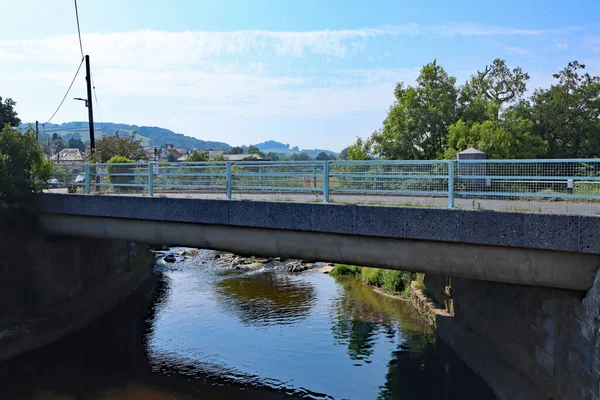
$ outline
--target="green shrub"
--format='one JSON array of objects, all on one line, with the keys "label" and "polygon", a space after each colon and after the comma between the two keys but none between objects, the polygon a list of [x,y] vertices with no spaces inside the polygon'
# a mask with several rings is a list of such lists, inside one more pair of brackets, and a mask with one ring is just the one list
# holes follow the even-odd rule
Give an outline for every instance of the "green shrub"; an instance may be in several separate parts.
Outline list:
[{"label": "green shrub", "polygon": [[403,292],[406,294],[410,294],[410,284],[413,278],[414,274],[410,272],[405,271],[391,270],[383,270],[381,274],[382,287],[386,290],[390,292]]},{"label": "green shrub", "polygon": [[[108,168],[109,178],[111,183],[116,185],[125,184],[130,184],[135,183],[134,170],[134,165],[131,166],[127,165],[109,165]],[[136,162],[123,156],[114,156],[107,161],[108,164],[133,164]],[[127,187],[115,187],[115,189],[120,190],[127,190]],[[120,175],[122,174],[128,174],[128,176]]]},{"label": "green shrub", "polygon": [[376,286],[382,286],[382,270],[377,268],[367,268],[365,267],[361,269],[361,276],[363,280],[364,281],[369,284]]},{"label": "green shrub", "polygon": [[330,272],[330,275],[335,276],[356,276],[361,274],[361,267],[342,264],[336,264],[334,269]]},{"label": "green shrub", "polygon": [[7,125],[0,130],[0,203],[22,203],[33,193],[42,191],[47,186],[47,182],[52,176],[52,164],[45,158],[41,147],[37,142],[35,131],[30,128],[23,132]]}]

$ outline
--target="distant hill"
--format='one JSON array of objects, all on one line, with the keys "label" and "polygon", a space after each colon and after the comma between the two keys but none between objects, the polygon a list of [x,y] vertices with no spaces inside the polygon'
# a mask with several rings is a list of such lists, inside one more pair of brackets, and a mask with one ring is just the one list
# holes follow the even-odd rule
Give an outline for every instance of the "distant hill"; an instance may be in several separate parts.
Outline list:
[{"label": "distant hill", "polygon": [[[200,150],[229,150],[232,146],[223,142],[202,140],[172,131],[164,128],[132,125],[106,122],[106,123],[94,123],[95,137],[100,138],[103,134],[111,136],[118,130],[121,135],[130,134],[135,130],[138,138],[142,140],[143,146],[158,147],[164,144],[173,144],[177,147],[184,147],[189,149],[196,148]],[[40,131],[40,141],[45,140],[55,133],[62,137],[65,142],[74,137],[85,141],[89,140],[89,134],[88,123],[80,121],[60,124],[49,123],[39,127]],[[310,157],[315,158],[321,151],[337,157],[338,153],[329,150],[319,149],[306,149],[300,150],[298,146],[292,147],[288,144],[271,140],[255,144],[265,155],[271,152],[279,155],[286,156],[301,152],[307,152]],[[22,129],[31,124],[22,124]],[[243,145],[244,152],[248,146]]]},{"label": "distant hill", "polygon": [[[94,123],[95,137],[99,139],[103,134],[111,136],[118,130],[120,134],[130,134],[135,130],[137,133],[137,137],[141,139],[144,146],[154,146],[159,147],[164,144],[173,144],[177,147],[183,147],[191,149],[195,147],[200,150],[208,150],[212,149],[225,150],[229,150],[231,146],[223,142],[207,141],[184,135],[164,128],[132,125],[113,123]],[[61,124],[53,124],[49,123],[39,127],[41,134],[51,135],[55,133],[61,136],[67,141],[72,137],[79,138],[83,140],[89,140],[89,131],[87,122],[69,122]],[[22,124],[22,127],[26,127],[30,124]]]},{"label": "distant hill", "polygon": [[266,154],[271,153],[271,152],[279,155],[283,155],[287,156],[293,154],[293,153],[306,152],[310,157],[315,158],[319,153],[324,152],[329,155],[333,155],[337,157],[339,154],[335,152],[330,150],[320,149],[304,149],[300,150],[298,146],[290,147],[290,145],[275,141],[270,140],[265,142],[260,143],[253,145]]}]

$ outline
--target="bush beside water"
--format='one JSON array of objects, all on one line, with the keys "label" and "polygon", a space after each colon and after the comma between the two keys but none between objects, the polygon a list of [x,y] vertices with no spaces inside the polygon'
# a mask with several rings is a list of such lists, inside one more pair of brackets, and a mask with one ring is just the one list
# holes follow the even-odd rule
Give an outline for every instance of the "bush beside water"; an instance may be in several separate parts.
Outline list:
[{"label": "bush beside water", "polygon": [[352,276],[359,277],[365,282],[370,285],[382,288],[391,293],[402,293],[408,296],[410,293],[410,283],[415,278],[415,274],[411,272],[376,268],[352,266],[341,264],[336,264],[335,269],[329,274],[335,276]]}]

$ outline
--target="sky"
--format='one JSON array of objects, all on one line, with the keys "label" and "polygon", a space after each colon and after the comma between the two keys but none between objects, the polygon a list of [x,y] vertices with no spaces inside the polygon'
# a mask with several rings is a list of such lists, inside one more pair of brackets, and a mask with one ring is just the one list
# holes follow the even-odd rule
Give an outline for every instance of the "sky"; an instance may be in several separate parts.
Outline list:
[{"label": "sky", "polygon": [[[359,137],[365,137],[380,127],[393,100],[393,90],[398,81],[413,84],[422,65],[435,59],[461,84],[478,70],[482,70],[496,58],[505,59],[510,67],[518,66],[530,74],[529,91],[552,84],[552,75],[577,58],[591,73],[600,75],[600,2],[596,0],[503,1],[499,2],[463,0],[443,1],[233,0],[78,0],[84,54],[89,54],[99,104],[94,107],[96,121],[158,126],[201,139],[223,141],[232,145],[251,144],[271,139],[306,148],[323,148],[339,151]],[[6,16],[0,25],[0,96],[14,98],[19,115],[24,122],[47,121],[58,106],[81,61],[73,0],[0,0],[0,15]],[[72,97],[86,97],[83,67],[70,93],[52,122],[87,121],[87,109]]]}]

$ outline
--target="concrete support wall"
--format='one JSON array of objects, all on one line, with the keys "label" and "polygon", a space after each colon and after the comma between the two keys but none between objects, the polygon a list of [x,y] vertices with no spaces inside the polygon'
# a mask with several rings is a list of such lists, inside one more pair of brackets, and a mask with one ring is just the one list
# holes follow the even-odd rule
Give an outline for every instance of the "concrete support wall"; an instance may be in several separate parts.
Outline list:
[{"label": "concrete support wall", "polygon": [[[511,366],[534,383],[547,398],[566,400],[583,399],[600,400],[600,271],[589,293],[455,278],[451,279],[454,311],[454,322],[460,324],[489,345],[490,351],[500,355]],[[444,299],[443,291],[447,281],[445,277],[431,275],[426,278],[427,291],[438,303]],[[449,330],[440,330],[441,337],[450,343],[460,340]]]},{"label": "concrete support wall", "polygon": [[124,241],[46,236],[36,218],[20,210],[0,208],[0,360],[34,349],[68,334],[92,322],[107,312],[139,286],[151,273],[152,253],[143,246]]}]

